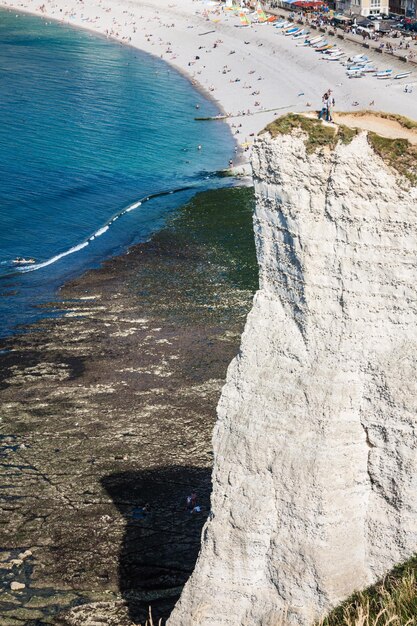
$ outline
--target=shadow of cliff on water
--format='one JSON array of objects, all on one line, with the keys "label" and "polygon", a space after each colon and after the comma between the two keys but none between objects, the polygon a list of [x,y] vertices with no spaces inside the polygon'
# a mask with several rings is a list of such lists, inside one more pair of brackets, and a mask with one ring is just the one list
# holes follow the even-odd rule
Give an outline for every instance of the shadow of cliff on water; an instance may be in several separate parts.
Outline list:
[{"label": "shadow of cliff on water", "polygon": [[[119,588],[127,603],[131,620],[136,623],[144,623],[151,605],[155,625],[160,618],[165,623],[179,597],[183,586],[193,571],[200,547],[201,532],[209,512],[211,485],[211,469],[183,466],[173,466],[112,474],[102,479],[102,484],[125,519],[126,527],[119,558]],[[196,502],[203,510],[192,513],[187,506],[187,496],[197,495]]]}]

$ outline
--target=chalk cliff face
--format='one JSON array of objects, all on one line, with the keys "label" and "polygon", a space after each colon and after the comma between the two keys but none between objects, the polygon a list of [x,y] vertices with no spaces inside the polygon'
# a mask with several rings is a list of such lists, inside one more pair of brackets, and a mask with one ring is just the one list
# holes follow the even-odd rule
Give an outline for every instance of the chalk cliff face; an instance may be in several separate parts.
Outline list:
[{"label": "chalk cliff face", "polygon": [[257,200],[254,226],[260,270],[260,287],[247,321],[239,355],[231,364],[218,409],[218,421],[213,440],[215,454],[211,516],[203,532],[201,553],[197,565],[169,622],[170,626],[224,625],[273,626],[280,624],[309,624],[356,589],[368,585],[417,550],[417,268],[417,190],[406,183],[374,153],[363,132],[348,144],[307,154],[303,135],[293,133],[272,139],[268,133],[258,139],[253,153],[253,168]]}]

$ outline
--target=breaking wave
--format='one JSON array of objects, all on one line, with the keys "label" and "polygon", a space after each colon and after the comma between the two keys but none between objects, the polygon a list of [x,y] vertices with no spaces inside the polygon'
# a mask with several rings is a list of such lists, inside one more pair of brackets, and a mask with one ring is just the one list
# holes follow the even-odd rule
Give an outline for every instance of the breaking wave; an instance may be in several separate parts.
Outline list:
[{"label": "breaking wave", "polygon": [[107,232],[115,221],[124,215],[138,208],[147,202],[153,199],[186,191],[195,188],[195,186],[185,186],[172,190],[158,192],[149,195],[131,204],[113,216],[102,226],[85,240],[63,252],[56,255],[47,260],[37,263],[13,268],[22,273],[32,272],[46,267],[55,263],[66,256],[76,253],[89,245],[93,241]]}]

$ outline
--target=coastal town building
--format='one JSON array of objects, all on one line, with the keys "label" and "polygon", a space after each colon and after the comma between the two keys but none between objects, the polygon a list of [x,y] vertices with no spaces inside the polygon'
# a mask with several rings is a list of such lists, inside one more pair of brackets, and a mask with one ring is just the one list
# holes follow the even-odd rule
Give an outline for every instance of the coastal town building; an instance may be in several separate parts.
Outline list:
[{"label": "coastal town building", "polygon": [[407,17],[416,17],[416,12],[417,4],[416,0],[389,0],[389,7],[390,13],[394,13],[398,15],[403,15]]},{"label": "coastal town building", "polygon": [[[366,17],[370,15],[388,14],[390,10],[389,0],[337,0],[336,5],[336,10],[345,14],[346,15],[358,15]],[[407,2],[407,0],[393,0],[397,2]]]},{"label": "coastal town building", "polygon": [[373,15],[393,14],[413,18],[417,16],[417,0],[336,0],[335,5],[336,11],[344,14],[350,16],[360,15],[366,17]]}]

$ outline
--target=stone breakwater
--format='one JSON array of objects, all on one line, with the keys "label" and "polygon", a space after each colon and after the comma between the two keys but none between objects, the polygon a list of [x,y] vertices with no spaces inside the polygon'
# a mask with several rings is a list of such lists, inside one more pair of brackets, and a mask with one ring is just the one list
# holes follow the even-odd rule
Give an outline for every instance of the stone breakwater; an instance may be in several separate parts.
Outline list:
[{"label": "stone breakwater", "polygon": [[202,549],[194,571],[169,622],[171,626],[310,624],[354,591],[369,584],[415,552],[417,544],[417,470],[416,306],[417,188],[391,168],[373,151],[365,131],[335,146],[309,151],[305,133],[295,131],[272,138],[267,132],[256,141],[252,162],[257,200],[254,225],[261,281],[242,339],[240,353],[230,366],[218,409],[218,420],[213,437],[215,456],[211,515],[203,531]]}]

